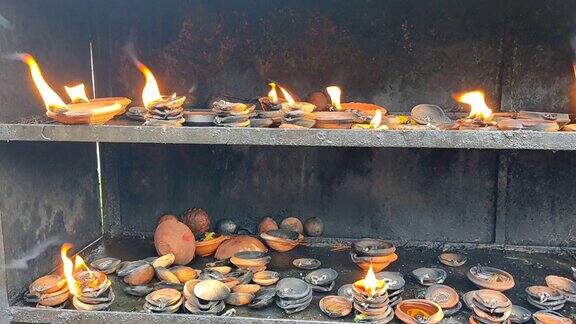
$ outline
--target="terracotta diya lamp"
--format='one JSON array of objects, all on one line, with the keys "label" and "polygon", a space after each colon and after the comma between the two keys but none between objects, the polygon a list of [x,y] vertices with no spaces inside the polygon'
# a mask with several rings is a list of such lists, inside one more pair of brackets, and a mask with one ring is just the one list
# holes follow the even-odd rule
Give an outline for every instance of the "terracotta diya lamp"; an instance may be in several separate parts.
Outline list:
[{"label": "terracotta diya lamp", "polygon": [[222,243],[217,249],[214,256],[218,260],[222,260],[229,259],[237,253],[244,251],[248,251],[267,252],[268,250],[263,243],[256,238],[246,235],[240,235],[238,236],[234,236],[227,240]]},{"label": "terracotta diya lamp", "polygon": [[396,307],[395,314],[403,323],[413,324],[430,323],[428,324],[439,323],[443,319],[444,315],[441,307],[432,301],[420,299],[411,299],[409,300],[405,300],[399,303]]},{"label": "terracotta diya lamp", "polygon": [[493,115],[493,111],[487,105],[485,99],[485,94],[481,91],[473,91],[455,95],[455,99],[459,102],[469,105],[471,108],[468,118],[460,119],[454,124],[453,129],[468,130],[496,130],[496,123],[492,121]]},{"label": "terracotta diya lamp", "polygon": [[17,58],[28,65],[33,81],[41,96],[46,108],[46,116],[60,123],[67,124],[104,124],[116,116],[124,113],[126,107],[131,103],[131,99],[121,97],[90,99],[86,96],[84,83],[71,87],[64,87],[71,100],[71,104],[66,104],[45,80],[39,67],[32,55],[25,53],[17,55]]},{"label": "terracotta diya lamp", "polygon": [[235,254],[230,258],[230,262],[237,266],[240,269],[247,269],[256,272],[264,271],[266,269],[266,265],[271,261],[271,257],[267,255],[263,252],[251,251],[242,251]]},{"label": "terracotta diya lamp", "polygon": [[533,314],[532,317],[534,320],[536,324],[572,324],[573,322],[571,319],[564,316],[556,312],[552,311],[538,311]]},{"label": "terracotta diya lamp", "polygon": [[174,219],[169,219],[158,224],[154,234],[154,242],[157,253],[161,256],[168,254],[174,254],[175,258],[174,263],[178,265],[185,265],[191,262],[194,258],[196,245],[195,238],[191,230],[183,223]]},{"label": "terracotta diya lamp", "polygon": [[556,289],[562,293],[567,299],[569,301],[576,304],[576,282],[570,279],[563,277],[550,275],[545,278],[546,284],[550,287]]},{"label": "terracotta diya lamp", "polygon": [[470,318],[470,322],[484,323],[489,322],[503,323],[508,321],[512,311],[512,302],[504,295],[497,291],[486,289],[482,289],[473,292],[472,297],[471,304],[473,312]]},{"label": "terracotta diya lamp", "polygon": [[289,251],[296,247],[304,238],[302,234],[294,231],[283,229],[279,229],[277,230],[272,230],[261,234],[260,237],[265,240],[268,245],[273,249],[280,252],[284,252]]},{"label": "terracotta diya lamp", "polygon": [[451,119],[447,117],[442,108],[436,105],[426,104],[419,104],[412,108],[411,113],[411,119],[419,124],[424,125],[431,125],[437,127],[443,127],[443,125],[450,125],[454,123]]},{"label": "terracotta diya lamp", "polygon": [[382,271],[398,258],[397,254],[394,253],[396,249],[393,244],[383,240],[364,238],[353,243],[351,252],[350,252],[352,261],[363,270],[367,270],[371,266],[378,272]]},{"label": "terracotta diya lamp", "polygon": [[205,233],[202,238],[196,241],[195,254],[201,257],[206,257],[214,254],[220,245],[230,237],[221,235],[211,232],[212,233]]},{"label": "terracotta diya lamp", "polygon": [[477,266],[471,267],[467,273],[467,278],[471,281],[476,285],[481,288],[490,289],[497,291],[503,291],[508,290],[514,287],[515,282],[511,274],[505,271],[495,268],[478,265]]},{"label": "terracotta diya lamp", "polygon": [[428,288],[425,293],[425,299],[429,300],[439,305],[442,309],[445,315],[450,315],[455,313],[459,311],[462,305],[458,293],[454,289],[445,285],[437,284],[429,287]]},{"label": "terracotta diya lamp", "polygon": [[301,111],[307,113],[313,112],[317,108],[314,104],[306,102],[299,102],[294,100],[292,96],[284,87],[277,85],[283,95],[286,102],[281,102],[282,109],[285,111]]},{"label": "terracotta diya lamp", "polygon": [[385,323],[390,322],[394,317],[394,312],[392,308],[389,304],[389,297],[387,291],[387,286],[384,280],[377,279],[371,266],[368,271],[364,279],[361,279],[353,283],[352,288],[352,292],[353,306],[356,311],[356,316],[355,321],[363,321]]},{"label": "terracotta diya lamp", "polygon": [[526,288],[527,298],[528,303],[540,309],[549,310],[559,310],[563,308],[565,304],[566,300],[565,296],[557,289],[546,286],[531,286]]},{"label": "terracotta diya lamp", "polygon": [[319,303],[319,306],[323,313],[332,318],[338,318],[347,316],[351,312],[353,307],[351,301],[345,297],[339,296],[335,296],[327,296],[322,298]]},{"label": "terracotta diya lamp", "polygon": [[39,278],[29,285],[29,290],[25,297],[25,301],[28,303],[35,303],[37,308],[60,308],[66,305],[70,295],[66,280],[58,275],[48,275]]},{"label": "terracotta diya lamp", "polygon": [[135,60],[135,64],[139,71],[144,75],[146,82],[142,92],[142,101],[147,111],[144,117],[145,120],[144,125],[149,126],[173,126],[180,127],[185,121],[183,114],[183,107],[186,97],[184,96],[177,96],[176,93],[170,96],[161,95],[157,82],[153,74],[149,68],[138,60]]}]

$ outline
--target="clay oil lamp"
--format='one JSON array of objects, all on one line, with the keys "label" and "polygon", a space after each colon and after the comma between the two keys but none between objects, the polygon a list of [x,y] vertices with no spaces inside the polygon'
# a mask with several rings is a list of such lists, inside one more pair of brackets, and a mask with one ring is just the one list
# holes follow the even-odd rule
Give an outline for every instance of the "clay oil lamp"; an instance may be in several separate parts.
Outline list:
[{"label": "clay oil lamp", "polygon": [[344,297],[351,301],[353,300],[353,289],[352,284],[344,284],[339,288],[337,293],[338,295],[339,296]]},{"label": "clay oil lamp", "polygon": [[184,304],[185,308],[191,313],[196,314],[217,314],[223,311],[225,307],[225,300],[230,296],[230,289],[223,283],[217,280],[208,279],[210,280],[195,281],[193,280],[186,283],[184,287],[184,295],[186,300]]},{"label": "clay oil lamp", "polygon": [[234,306],[243,306],[247,305],[251,303],[255,296],[255,295],[251,293],[239,292],[233,292],[225,299],[225,303]]},{"label": "clay oil lamp", "polygon": [[399,303],[396,307],[395,314],[403,323],[410,324],[414,324],[427,323],[431,324],[438,323],[443,319],[444,315],[441,307],[432,301],[420,299],[412,299],[408,300],[405,300]]},{"label": "clay oil lamp", "polygon": [[452,288],[444,285],[437,284],[431,286],[426,289],[425,294],[425,299],[429,300],[437,304],[442,308],[444,315],[450,315],[454,314],[459,311],[462,305],[460,301],[458,293]]},{"label": "clay oil lamp", "polygon": [[564,316],[556,312],[552,311],[547,311],[543,310],[541,311],[535,312],[532,316],[536,324],[572,324],[573,322],[571,319]]},{"label": "clay oil lamp", "polygon": [[106,257],[105,257],[97,260],[96,260],[90,264],[91,267],[97,270],[102,272],[107,275],[116,272],[117,269],[121,262],[121,260],[116,258]]},{"label": "clay oil lamp", "polygon": [[153,266],[147,262],[142,260],[143,261],[136,261],[128,263],[122,267],[117,270],[117,276],[122,277],[125,283],[131,286],[140,286],[147,285],[154,278],[155,272]]},{"label": "clay oil lamp", "polygon": [[442,108],[436,105],[426,104],[419,104],[412,108],[411,113],[411,119],[417,123],[421,125],[426,125],[431,126],[434,128],[446,129],[452,126],[454,122],[449,118],[447,117]]},{"label": "clay oil lamp", "polygon": [[61,256],[63,263],[63,268],[69,292],[73,297],[72,301],[75,308],[79,310],[96,311],[108,309],[115,299],[115,295],[111,286],[111,282],[103,272],[89,269],[80,256],[76,256],[74,262],[67,256],[67,252],[71,249],[71,244],[64,244],[61,249]]},{"label": "clay oil lamp", "polygon": [[313,292],[310,286],[304,280],[296,278],[284,278],[277,283],[276,290],[276,305],[284,310],[286,314],[291,314],[299,312],[307,308],[311,303],[313,296]]},{"label": "clay oil lamp", "polygon": [[388,288],[387,290],[389,299],[389,305],[394,308],[402,299],[401,295],[404,291],[405,281],[402,274],[398,272],[383,271],[375,274],[376,278],[385,282]]},{"label": "clay oil lamp", "polygon": [[384,280],[377,279],[371,266],[370,266],[365,277],[353,283],[352,287],[353,305],[356,311],[356,316],[355,321],[362,321],[388,323],[394,318],[394,312],[392,308],[389,304],[389,297],[387,291],[387,286]]},{"label": "clay oil lamp", "polygon": [[512,308],[511,313],[509,318],[512,323],[525,323],[529,321],[532,317],[532,312],[531,312],[525,308],[517,305],[512,305]]},{"label": "clay oil lamp", "polygon": [[168,219],[158,224],[154,233],[154,243],[157,253],[161,256],[169,254],[173,254],[175,257],[174,263],[178,265],[185,265],[189,263],[193,260],[195,253],[195,248],[196,244],[194,235],[187,225],[175,219]]},{"label": "clay oil lamp", "polygon": [[263,217],[260,222],[258,226],[258,233],[260,234],[266,232],[270,230],[274,230],[279,228],[277,223],[272,218],[268,217]]},{"label": "clay oil lamp", "polygon": [[442,269],[438,268],[419,268],[412,271],[412,275],[417,279],[419,283],[425,286],[430,286],[436,284],[440,284],[444,282],[447,276],[447,272]]},{"label": "clay oil lamp", "polygon": [[268,287],[266,288],[262,288],[256,293],[254,298],[250,304],[247,306],[254,309],[259,309],[267,306],[272,303],[276,295],[276,287]]},{"label": "clay oil lamp", "polygon": [[468,118],[460,119],[454,124],[453,129],[468,130],[496,130],[496,124],[493,120],[493,111],[486,104],[484,91],[473,91],[460,94],[456,94],[454,97],[459,102],[469,105],[471,109]]},{"label": "clay oil lamp", "polygon": [[505,291],[510,289],[514,287],[515,282],[511,274],[505,271],[495,268],[478,265],[477,266],[471,267],[467,273],[467,278],[479,287],[499,291]]},{"label": "clay oil lamp", "polygon": [[397,254],[395,254],[395,246],[391,243],[383,240],[373,239],[365,239],[367,238],[356,241],[352,244],[351,257],[352,261],[360,267],[361,269],[366,270],[371,266],[378,272],[382,271],[398,258]]},{"label": "clay oil lamp", "polygon": [[183,303],[183,299],[182,295],[178,290],[169,288],[164,288],[152,292],[146,296],[144,306],[144,310],[150,313],[164,313],[169,314],[177,312]]},{"label": "clay oil lamp", "polygon": [[169,268],[169,271],[175,275],[181,283],[185,283],[190,280],[196,279],[198,276],[198,270],[192,268],[187,266],[176,266]]},{"label": "clay oil lamp", "polygon": [[305,280],[311,287],[313,291],[320,292],[328,292],[332,290],[335,284],[335,280],[336,280],[338,276],[338,272],[333,269],[329,268],[322,268],[324,269],[319,269],[311,272],[306,275]]},{"label": "clay oil lamp", "polygon": [[512,310],[512,302],[504,295],[497,291],[486,289],[476,290],[472,295],[472,304],[471,304],[473,312],[470,318],[470,323],[485,323],[489,322],[502,323],[506,322],[511,314]]},{"label": "clay oil lamp", "polygon": [[531,286],[526,288],[527,298],[528,303],[540,309],[549,310],[559,310],[563,308],[566,301],[566,298],[559,290],[545,286]]},{"label": "clay oil lamp", "polygon": [[443,264],[452,267],[459,267],[465,264],[467,260],[466,256],[460,253],[448,252],[444,252],[438,256],[439,261]]},{"label": "clay oil lamp", "polygon": [[563,277],[550,275],[545,278],[547,286],[556,289],[566,297],[568,301],[573,302],[571,303],[576,303],[576,283],[570,279]]},{"label": "clay oil lamp", "polygon": [[230,127],[246,127],[250,126],[250,114],[255,110],[255,105],[251,104],[240,103],[234,102],[230,102],[223,100],[219,100],[212,103],[212,110],[216,115],[215,119],[215,123],[217,126]]},{"label": "clay oil lamp", "polygon": [[70,295],[66,280],[59,275],[54,274],[52,275],[47,275],[39,278],[29,285],[29,290],[25,297],[25,302],[36,304],[36,308],[61,308],[65,307],[69,299]]},{"label": "clay oil lamp", "polygon": [[294,231],[300,234],[303,234],[304,230],[304,228],[302,222],[296,217],[288,217],[284,219],[283,219],[280,225],[280,229],[282,229]]},{"label": "clay oil lamp", "polygon": [[72,103],[66,104],[60,97],[50,86],[45,80],[39,66],[33,56],[25,53],[15,55],[17,58],[28,65],[32,79],[43,100],[46,110],[46,116],[60,123],[67,124],[104,124],[116,116],[124,113],[126,107],[131,103],[130,99],[121,97],[90,99],[86,96],[84,83],[70,87],[64,87]]},{"label": "clay oil lamp", "polygon": [[313,258],[299,258],[293,260],[292,264],[296,267],[300,269],[309,270],[314,270],[320,268],[321,264],[322,263],[318,260]]},{"label": "clay oil lamp", "polygon": [[235,253],[230,259],[230,262],[237,266],[240,269],[244,269],[251,270],[255,272],[263,271],[266,269],[266,265],[271,261],[271,257],[262,252],[252,251],[243,251]]},{"label": "clay oil lamp", "polygon": [[183,114],[183,107],[186,97],[184,96],[177,96],[175,92],[172,96],[165,96],[161,95],[157,82],[151,70],[146,65],[135,59],[134,62],[139,71],[144,75],[146,82],[142,92],[142,101],[146,110],[144,117],[145,120],[144,125],[149,126],[167,126],[180,127],[185,121]]},{"label": "clay oil lamp", "polygon": [[289,230],[281,229],[266,232],[261,234],[260,237],[265,240],[268,245],[273,249],[279,252],[286,252],[291,250],[295,248],[303,239],[303,235],[297,232]]},{"label": "clay oil lamp", "polygon": [[269,271],[261,271],[254,273],[252,280],[257,284],[261,285],[262,286],[268,286],[272,285],[277,282],[280,278],[280,276],[278,272],[267,270]]},{"label": "clay oil lamp", "polygon": [[234,293],[247,293],[255,295],[261,288],[261,286],[257,284],[239,284],[230,290]]},{"label": "clay oil lamp", "polygon": [[222,235],[217,234],[213,232],[206,232],[202,237],[197,240],[196,245],[195,254],[201,257],[206,257],[214,254],[219,246],[230,237]]},{"label": "clay oil lamp", "polygon": [[189,126],[210,126],[214,125],[216,114],[211,111],[203,109],[191,109],[183,111],[183,117],[185,120],[185,124]]},{"label": "clay oil lamp", "polygon": [[350,129],[357,115],[349,111],[345,111],[342,107],[340,102],[341,92],[340,88],[336,86],[331,86],[326,88],[326,90],[330,97],[331,103],[330,111],[320,111],[315,113],[316,117],[316,121],[315,128],[334,129]]},{"label": "clay oil lamp", "polygon": [[322,298],[319,303],[319,306],[323,313],[332,318],[338,318],[347,316],[351,312],[353,307],[351,301],[344,297],[340,296],[336,296],[330,295],[332,296],[327,296]]},{"label": "clay oil lamp", "polygon": [[260,97],[258,100],[261,110],[256,111],[254,116],[250,117],[250,123],[251,127],[275,127],[279,126],[282,122],[284,111],[282,111],[282,104],[279,99],[277,88],[277,84],[273,83],[269,83],[270,89],[269,94],[265,97]]},{"label": "clay oil lamp", "polygon": [[268,250],[261,241],[256,238],[246,235],[239,235],[231,238],[223,242],[217,249],[214,256],[218,260],[224,260],[229,259],[237,253],[244,251],[250,251],[261,252],[266,253]]},{"label": "clay oil lamp", "polygon": [[312,104],[307,102],[295,101],[289,91],[285,88],[277,84],[277,88],[280,90],[286,102],[281,102],[282,110],[287,111],[300,111],[308,113],[312,113],[316,108],[316,106]]}]

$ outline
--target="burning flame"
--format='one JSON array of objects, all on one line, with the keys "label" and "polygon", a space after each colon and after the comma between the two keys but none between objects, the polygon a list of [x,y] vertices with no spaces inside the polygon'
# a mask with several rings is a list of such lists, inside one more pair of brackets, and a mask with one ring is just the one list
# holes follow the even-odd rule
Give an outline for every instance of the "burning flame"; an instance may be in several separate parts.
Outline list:
[{"label": "burning flame", "polygon": [[331,100],[332,107],[337,108],[335,109],[340,110],[342,109],[341,102],[341,90],[339,87],[335,86],[330,86],[326,88],[326,90]]},{"label": "burning flame", "polygon": [[142,98],[144,106],[148,108],[153,105],[153,103],[157,101],[162,99],[158,85],[156,80],[150,69],[145,65],[139,61],[136,61],[136,65],[138,69],[142,72],[146,79],[146,83],[143,89],[142,94]]},{"label": "burning flame", "polygon": [[48,84],[45,80],[43,76],[39,66],[33,56],[29,54],[25,53],[19,56],[20,60],[28,65],[32,79],[41,96],[45,106],[47,110],[52,111],[66,108],[67,106],[60,97]]},{"label": "burning flame", "polygon": [[268,94],[268,97],[272,103],[277,103],[278,101],[278,94],[276,88],[276,84],[272,82],[268,84],[271,88],[271,89]]},{"label": "burning flame", "polygon": [[280,86],[278,86],[284,97],[288,103],[289,106],[293,106],[295,103],[294,99],[292,97],[287,90]]},{"label": "burning flame", "polygon": [[458,96],[455,98],[460,102],[465,103],[471,106],[471,110],[468,117],[473,118],[487,120],[491,117],[492,113],[492,109],[488,107],[485,101],[485,94],[481,91],[475,91],[471,92],[468,92]]},{"label": "burning flame", "polygon": [[375,112],[375,114],[372,119],[371,118],[370,124],[372,127],[377,128],[381,125],[382,117],[382,113],[378,108]]},{"label": "burning flame", "polygon": [[378,286],[378,280],[376,277],[372,267],[371,263],[368,271],[364,279],[364,289],[365,289],[369,296],[373,296],[375,293]]},{"label": "burning flame", "polygon": [[73,276],[74,270],[74,265],[71,259],[67,255],[68,251],[72,248],[72,244],[66,243],[61,246],[61,257],[63,264],[64,275],[70,292],[72,295],[77,296],[79,295],[78,286],[77,288],[76,282]]},{"label": "burning flame", "polygon": [[86,94],[85,89],[85,85],[82,83],[75,86],[70,86],[72,87],[65,86],[65,89],[67,93],[70,98],[72,103],[88,103],[89,99]]}]

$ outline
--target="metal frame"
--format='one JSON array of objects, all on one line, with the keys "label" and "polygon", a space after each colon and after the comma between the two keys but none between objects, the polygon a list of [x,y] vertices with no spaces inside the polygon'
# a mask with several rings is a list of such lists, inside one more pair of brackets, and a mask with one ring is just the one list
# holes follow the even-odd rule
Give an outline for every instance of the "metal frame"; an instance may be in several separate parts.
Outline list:
[{"label": "metal frame", "polygon": [[429,148],[492,149],[539,150],[576,150],[576,134],[569,132],[498,131],[455,131],[433,130],[380,131],[358,130],[286,129],[195,127],[168,128],[158,127],[102,125],[103,126],[82,126],[47,124],[0,124],[0,141],[44,141],[142,143],[256,145],[311,146],[356,147],[384,147]]}]

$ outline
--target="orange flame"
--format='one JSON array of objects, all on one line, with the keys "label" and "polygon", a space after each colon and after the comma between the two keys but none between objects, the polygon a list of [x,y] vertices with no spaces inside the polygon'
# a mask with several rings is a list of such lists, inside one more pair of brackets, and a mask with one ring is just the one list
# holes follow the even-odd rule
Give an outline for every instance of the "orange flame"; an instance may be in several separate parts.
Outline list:
[{"label": "orange flame", "polygon": [[485,94],[481,91],[471,91],[458,96],[456,98],[457,101],[467,104],[471,106],[471,110],[468,117],[471,118],[487,120],[492,116],[492,110],[487,105],[485,101]]},{"label": "orange flame", "polygon": [[33,56],[27,53],[18,56],[20,60],[28,65],[32,79],[41,96],[45,106],[47,110],[52,111],[61,109],[65,109],[67,106],[60,97],[48,84],[45,80],[43,76],[39,66]]},{"label": "orange flame", "polygon": [[368,294],[369,296],[373,296],[375,293],[379,285],[378,281],[379,281],[376,277],[372,267],[371,263],[368,271],[364,279],[364,288]]},{"label": "orange flame", "polygon": [[335,86],[330,86],[326,88],[326,90],[331,100],[332,107],[337,108],[335,109],[340,110],[342,109],[341,102],[341,90],[339,87]]},{"label": "orange flame", "polygon": [[63,264],[64,275],[70,292],[72,295],[77,296],[79,295],[79,291],[75,280],[73,276],[74,270],[74,265],[71,259],[67,255],[68,251],[72,248],[72,244],[66,243],[61,246],[61,257]]},{"label": "orange flame", "polygon": [[72,103],[87,103],[89,102],[89,98],[87,97],[85,89],[85,85],[82,83],[71,87],[65,86],[65,89],[67,93],[70,98]]},{"label": "orange flame", "polygon": [[268,94],[268,97],[272,103],[277,103],[278,101],[278,94],[276,88],[276,84],[272,82],[268,84],[271,88],[271,89]]},{"label": "orange flame", "polygon": [[295,104],[295,100],[292,97],[287,90],[280,86],[278,86],[284,97],[288,103],[289,106],[293,106]]},{"label": "orange flame", "polygon": [[162,99],[158,85],[156,80],[153,74],[149,68],[145,65],[139,61],[136,61],[136,66],[143,74],[145,76],[146,82],[142,92],[142,97],[143,103],[146,108],[150,108],[155,102]]},{"label": "orange flame", "polygon": [[381,125],[382,119],[382,113],[378,108],[375,112],[375,114],[372,119],[371,118],[370,124],[372,127],[377,128]]}]

